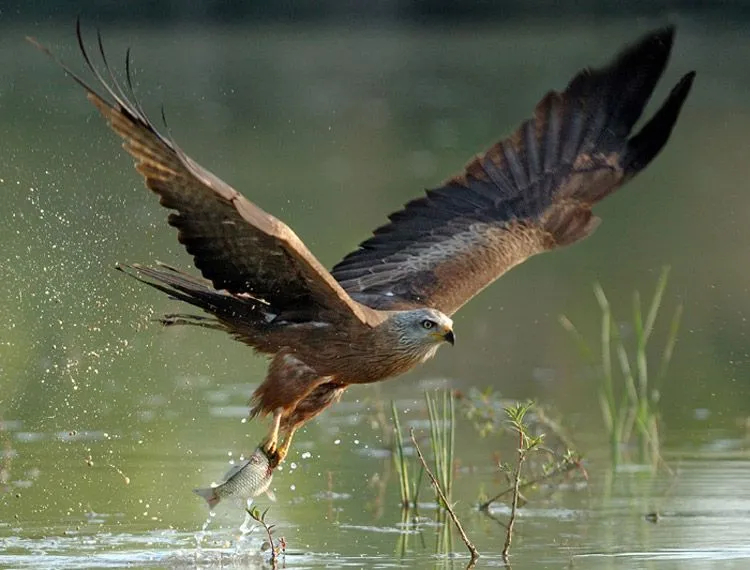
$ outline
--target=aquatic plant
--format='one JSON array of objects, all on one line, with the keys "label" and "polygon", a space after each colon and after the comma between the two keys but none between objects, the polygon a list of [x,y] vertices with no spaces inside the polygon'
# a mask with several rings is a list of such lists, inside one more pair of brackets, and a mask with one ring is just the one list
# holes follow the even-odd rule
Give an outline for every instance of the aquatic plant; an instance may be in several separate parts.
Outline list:
[{"label": "aquatic plant", "polygon": [[423,471],[421,464],[417,477],[412,481],[410,481],[410,472],[409,463],[404,450],[403,441],[403,435],[397,410],[394,402],[391,402],[391,406],[394,434],[395,456],[395,465],[399,478],[401,498],[401,506],[406,509],[413,505],[416,508],[418,500],[419,492]]},{"label": "aquatic plant", "polygon": [[[455,399],[451,390],[443,390],[441,394],[433,396],[428,392],[424,393],[429,423],[430,442],[434,461],[434,471],[446,495],[450,500],[453,483],[453,468],[455,441]],[[416,479],[411,480],[410,475],[411,471],[403,445],[403,434],[397,410],[393,401],[391,407],[393,423],[395,446],[395,464],[399,479],[401,498],[401,505],[405,508],[417,505],[424,468],[420,462],[413,469],[418,470]],[[441,499],[437,497],[438,504],[442,505]]]},{"label": "aquatic plant", "polygon": [[[398,413],[393,402],[391,404],[393,423],[395,447],[394,459],[399,478],[402,506],[404,510],[402,517],[402,527],[407,527],[407,510],[412,506],[417,507],[421,483],[424,474],[426,472],[435,490],[437,507],[436,522],[440,525],[441,531],[437,538],[436,554],[445,555],[452,551],[451,525],[447,523],[446,513],[451,517],[471,555],[470,568],[474,565],[479,555],[475,547],[468,538],[452,508],[450,500],[453,484],[453,469],[455,442],[455,397],[451,390],[443,390],[441,394],[432,394],[428,392],[424,394],[429,423],[430,445],[433,457],[434,469],[430,469],[418,444],[412,427],[410,434],[418,459],[417,465],[410,467],[403,445],[403,435]],[[402,554],[405,550],[406,538],[400,542]],[[409,475],[419,469],[417,478],[412,480]]]},{"label": "aquatic plant", "polygon": [[467,568],[472,568],[479,557],[479,553],[475,546],[471,541],[465,531],[460,521],[456,515],[437,477],[429,468],[416,439],[413,428],[410,431],[410,436],[420,462],[432,484],[439,499],[439,504],[442,504],[447,511],[458,531],[460,536],[470,553],[471,558]]},{"label": "aquatic plant", "polygon": [[516,464],[513,471],[513,488],[511,506],[511,515],[506,528],[506,537],[502,555],[507,564],[518,507],[520,492],[522,467],[530,452],[540,449],[545,435],[531,435],[527,426],[524,422],[524,418],[529,410],[533,406],[533,402],[528,402],[524,404],[517,403],[505,408],[508,422],[512,429],[517,432],[519,438]]},{"label": "aquatic plant", "polygon": [[274,569],[278,567],[278,556],[285,555],[286,549],[286,542],[283,536],[275,542],[272,535],[275,525],[266,523],[266,517],[269,507],[262,512],[256,507],[246,509],[249,516],[254,520],[259,523],[266,533],[267,537],[267,542],[263,545],[262,549],[266,548],[270,549],[270,561]]},{"label": "aquatic plant", "polygon": [[455,442],[455,400],[452,390],[441,390],[442,394],[433,397],[428,391],[424,393],[428,412],[430,431],[430,441],[434,459],[436,476],[446,497],[450,500],[453,486],[453,466]]},{"label": "aquatic plant", "polygon": [[600,348],[598,353],[567,317],[561,315],[560,322],[576,341],[585,360],[596,367],[599,372],[600,392],[599,396],[603,419],[609,436],[612,461],[616,465],[622,458],[622,445],[629,444],[634,434],[637,434],[641,461],[657,465],[660,459],[658,421],[659,388],[665,377],[672,358],[682,315],[682,305],[678,304],[672,316],[656,370],[656,375],[650,374],[654,367],[650,363],[647,350],[662,303],[669,276],[669,267],[664,267],[661,272],[644,320],[640,294],[635,290],[633,297],[632,327],[634,344],[629,350],[616,324],[608,298],[600,284],[595,284],[594,291],[601,313]]},{"label": "aquatic plant", "polygon": [[[461,411],[483,438],[493,434],[500,433],[515,432],[508,426],[506,408],[516,405],[513,400],[502,397],[500,393],[489,387],[482,390],[473,387],[466,393],[460,395]],[[555,447],[570,450],[576,447],[572,439],[560,421],[553,418],[554,414],[549,407],[535,403],[525,420],[531,431],[543,431],[553,436],[557,442]]]},{"label": "aquatic plant", "polygon": [[[579,471],[583,476],[587,480],[587,474],[582,464],[582,457],[572,450],[568,450],[561,456],[553,454],[552,459],[543,465],[542,469],[540,474],[529,479],[522,477],[517,488],[518,494],[527,489],[537,487],[554,479],[560,476],[565,475],[575,470]],[[479,510],[484,512],[488,512],[490,506],[505,496],[510,494],[516,492],[515,480],[509,487],[480,503]],[[505,463],[500,468],[507,473],[515,473],[515,469]],[[550,452],[550,450],[544,448],[544,451]]]},{"label": "aquatic plant", "polygon": [[[516,438],[518,434],[518,424],[508,420],[516,417],[520,405],[523,409],[523,434],[529,440],[543,436],[545,446],[538,449],[548,457],[546,461],[526,465],[527,477],[522,476],[518,482],[518,491],[538,487],[544,483],[548,484],[558,477],[566,475],[575,470],[580,471],[585,479],[586,473],[582,466],[582,457],[574,450],[576,446],[559,420],[554,419],[548,409],[536,403],[527,402],[523,405],[501,397],[499,393],[490,388],[483,390],[473,388],[461,396],[461,409],[466,418],[470,420],[482,438],[494,434],[509,434]],[[510,486],[489,498],[480,497],[479,510],[489,515],[489,508],[495,502],[513,493],[515,487],[514,476],[517,466],[498,462],[500,470],[508,476]]]}]

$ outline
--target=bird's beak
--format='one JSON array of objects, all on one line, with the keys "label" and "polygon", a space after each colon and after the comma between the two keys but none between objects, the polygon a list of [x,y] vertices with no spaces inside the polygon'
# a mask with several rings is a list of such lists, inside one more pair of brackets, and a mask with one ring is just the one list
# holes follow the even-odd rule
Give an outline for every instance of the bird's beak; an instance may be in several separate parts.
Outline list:
[{"label": "bird's beak", "polygon": [[452,345],[456,344],[455,343],[455,336],[453,331],[449,329],[444,333],[443,338],[444,340]]},{"label": "bird's beak", "polygon": [[455,342],[455,336],[451,328],[446,327],[441,330],[436,330],[430,333],[436,342],[447,342],[454,346]]}]

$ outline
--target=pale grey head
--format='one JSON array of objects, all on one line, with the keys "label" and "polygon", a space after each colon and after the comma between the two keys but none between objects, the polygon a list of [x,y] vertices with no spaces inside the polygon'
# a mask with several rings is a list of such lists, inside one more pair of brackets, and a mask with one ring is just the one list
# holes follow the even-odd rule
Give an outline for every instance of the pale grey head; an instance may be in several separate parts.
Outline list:
[{"label": "pale grey head", "polygon": [[413,310],[393,312],[389,320],[392,330],[396,333],[400,347],[424,359],[430,358],[441,344],[446,343],[454,344],[453,320],[439,310],[427,308]]}]

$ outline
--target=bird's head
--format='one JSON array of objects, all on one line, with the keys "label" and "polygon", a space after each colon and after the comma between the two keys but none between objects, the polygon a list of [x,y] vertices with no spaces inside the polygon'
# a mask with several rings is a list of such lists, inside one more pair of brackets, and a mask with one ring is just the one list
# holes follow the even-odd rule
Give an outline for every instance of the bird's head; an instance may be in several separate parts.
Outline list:
[{"label": "bird's head", "polygon": [[452,319],[436,309],[425,308],[413,310],[395,312],[392,318],[392,324],[400,345],[408,350],[421,354],[424,359],[431,357],[442,343],[450,343],[452,346],[455,342]]}]

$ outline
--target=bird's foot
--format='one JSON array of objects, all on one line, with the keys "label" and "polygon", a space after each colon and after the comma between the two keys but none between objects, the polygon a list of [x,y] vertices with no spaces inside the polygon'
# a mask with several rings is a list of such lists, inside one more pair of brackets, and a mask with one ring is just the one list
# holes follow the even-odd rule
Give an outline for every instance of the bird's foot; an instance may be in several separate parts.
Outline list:
[{"label": "bird's foot", "polygon": [[276,451],[277,456],[279,462],[283,461],[287,455],[292,441],[292,438],[294,434],[294,430],[291,430],[286,436],[283,442]]},{"label": "bird's foot", "polygon": [[267,437],[262,440],[259,446],[269,457],[277,455],[278,440],[275,438]]},{"label": "bird's foot", "polygon": [[278,445],[278,441],[267,437],[259,444],[260,449],[261,449],[268,459],[270,464],[271,468],[275,468],[279,464],[283,458],[279,454]]},{"label": "bird's foot", "polygon": [[274,413],[274,417],[271,429],[268,435],[262,441],[260,445],[266,455],[271,461],[273,463],[277,464],[282,460],[279,458],[278,447],[279,432],[281,417],[281,409],[279,409]]}]

